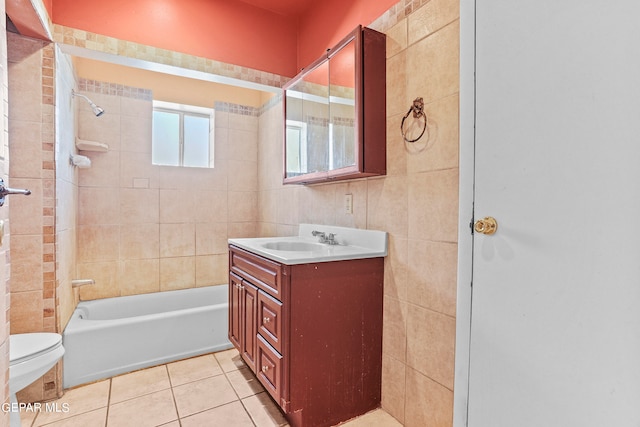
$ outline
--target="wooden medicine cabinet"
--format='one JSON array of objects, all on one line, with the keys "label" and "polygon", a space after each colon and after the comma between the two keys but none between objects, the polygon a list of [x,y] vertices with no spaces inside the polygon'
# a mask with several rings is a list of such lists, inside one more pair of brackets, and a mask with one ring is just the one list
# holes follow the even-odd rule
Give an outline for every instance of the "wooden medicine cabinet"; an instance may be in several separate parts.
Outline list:
[{"label": "wooden medicine cabinet", "polygon": [[386,174],[386,35],[370,29],[359,26],[343,40],[290,81],[284,88],[285,129],[284,160],[284,184],[306,184]]}]

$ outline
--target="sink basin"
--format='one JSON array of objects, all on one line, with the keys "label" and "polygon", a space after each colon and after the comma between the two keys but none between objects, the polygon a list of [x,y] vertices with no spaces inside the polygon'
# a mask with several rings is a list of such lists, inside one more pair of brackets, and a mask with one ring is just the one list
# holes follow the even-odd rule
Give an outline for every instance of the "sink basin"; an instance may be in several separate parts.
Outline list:
[{"label": "sink basin", "polygon": [[[387,256],[387,233],[380,231],[314,224],[299,224],[298,235],[275,237],[241,238],[228,239],[229,244],[282,264],[291,265],[370,258]],[[333,234],[339,244],[334,245],[320,244],[313,231]]]},{"label": "sink basin", "polygon": [[322,245],[314,243],[295,241],[279,241],[275,242],[270,242],[262,244],[263,247],[267,249],[283,251],[311,251],[318,250],[322,249]]}]

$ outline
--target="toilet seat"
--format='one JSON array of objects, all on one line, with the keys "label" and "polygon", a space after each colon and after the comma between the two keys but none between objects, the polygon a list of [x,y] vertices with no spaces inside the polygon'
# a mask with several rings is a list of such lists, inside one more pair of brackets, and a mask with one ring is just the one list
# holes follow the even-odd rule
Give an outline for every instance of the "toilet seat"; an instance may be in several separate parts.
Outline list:
[{"label": "toilet seat", "polygon": [[21,363],[40,356],[62,346],[62,338],[60,334],[52,333],[27,333],[23,334],[18,334],[10,335],[10,365]]}]

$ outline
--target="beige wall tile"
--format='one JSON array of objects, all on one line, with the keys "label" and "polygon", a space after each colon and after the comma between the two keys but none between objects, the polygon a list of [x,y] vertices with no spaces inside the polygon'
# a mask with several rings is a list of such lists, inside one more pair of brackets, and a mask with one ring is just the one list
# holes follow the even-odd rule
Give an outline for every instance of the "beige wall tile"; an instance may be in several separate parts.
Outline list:
[{"label": "beige wall tile", "polygon": [[407,328],[408,304],[388,296],[384,296],[384,303],[383,326],[383,355],[394,358],[403,362],[406,360],[407,343]]},{"label": "beige wall tile", "polygon": [[112,224],[119,224],[120,220],[120,196],[119,192],[103,188],[93,187],[82,187],[78,189],[78,225],[85,225]]},{"label": "beige wall tile", "polygon": [[152,112],[150,109],[147,116],[121,116],[121,124],[120,143],[122,152],[130,152],[147,153],[149,160],[152,149],[151,139],[152,133]]},{"label": "beige wall tile", "polygon": [[403,51],[407,48],[408,41],[407,26],[407,19],[403,19],[392,27],[386,31],[386,53],[388,59]]},{"label": "beige wall tile", "polygon": [[134,189],[124,188],[120,190],[120,219],[122,224],[132,224],[159,223],[159,212],[160,208],[159,201],[159,191],[151,189]]},{"label": "beige wall tile", "polygon": [[195,193],[186,191],[178,191],[171,189],[160,189],[160,222],[164,224],[169,223],[186,223],[195,221],[196,211],[195,206],[196,204]]},{"label": "beige wall tile", "polygon": [[112,261],[108,262],[103,262],[81,263],[77,264],[77,275],[72,279],[95,279],[95,285],[88,285],[80,287],[78,291],[80,300],[90,300],[100,298],[106,298],[120,296],[120,263],[117,261]]},{"label": "beige wall tile", "polygon": [[10,232],[13,234],[42,234],[43,226],[43,184],[42,180],[30,179],[19,179],[15,178],[8,184],[14,188],[25,188],[31,190],[31,195],[27,196],[10,196],[5,206],[10,206],[11,211]]},{"label": "beige wall tile", "polygon": [[[387,118],[387,144],[387,177],[392,176],[401,175],[403,176],[407,174],[407,153],[409,150],[408,144],[404,140],[400,128],[403,116],[406,114],[406,109],[405,112]],[[402,106],[408,110],[410,103],[405,101]]]},{"label": "beige wall tile", "polygon": [[[407,103],[407,73],[410,72],[407,68],[407,58],[406,51],[402,51],[388,59],[386,65],[386,91],[387,95],[386,104],[386,116],[389,117],[400,114],[405,115],[411,104]],[[408,94],[415,97],[419,95]],[[400,121],[398,124],[397,131]]]},{"label": "beige wall tile", "polygon": [[152,165],[151,158],[149,153],[145,153],[127,152],[122,155],[120,159],[120,181],[119,186],[122,188],[130,188],[135,187],[134,182],[135,179],[148,179],[148,188],[152,189],[159,188],[159,173],[160,167]]},{"label": "beige wall tile", "polygon": [[213,222],[228,223],[228,196],[226,191],[218,190],[211,191],[207,190],[199,190],[195,192],[195,219],[197,223]]},{"label": "beige wall tile", "polygon": [[420,72],[415,72],[407,78],[407,95],[412,100],[418,96],[423,97],[425,104],[453,94],[459,91],[459,20],[430,36],[407,48],[407,70],[424,70]]},{"label": "beige wall tile", "polygon": [[10,156],[11,160],[10,173],[11,178],[40,178],[42,174],[42,125],[40,121],[32,122],[21,120],[11,120],[9,130],[12,140],[17,143],[10,144]]},{"label": "beige wall tile", "polygon": [[407,316],[407,365],[418,371],[451,390],[453,389],[454,369],[455,325],[455,318],[413,305],[409,305]]},{"label": "beige wall tile", "polygon": [[119,280],[120,290],[121,295],[133,295],[160,291],[159,278],[159,259],[151,259],[149,260],[128,260],[123,262],[121,273]]},{"label": "beige wall tile", "polygon": [[406,389],[405,374],[406,366],[403,362],[391,357],[383,355],[382,382],[382,394],[381,405],[383,409],[395,418],[402,423],[404,421],[405,411]]},{"label": "beige wall tile", "polygon": [[368,217],[367,222],[369,228],[383,230],[389,233],[399,236],[407,236],[408,232],[409,211],[408,211],[410,204],[408,198],[408,181],[406,176],[389,176],[384,179],[373,179],[368,181],[368,202],[367,207]]},{"label": "beige wall tile", "polygon": [[451,316],[455,316],[456,312],[457,264],[457,244],[451,243],[410,240],[408,254],[409,275],[408,280],[408,300],[417,305]]},{"label": "beige wall tile", "polygon": [[120,116],[114,111],[105,98],[98,100],[98,94],[92,93],[83,93],[87,96],[95,103],[105,109],[106,113],[97,118],[86,101],[76,96],[75,101],[78,106],[78,138],[84,140],[94,141],[107,144],[111,152],[119,152],[120,148],[121,120]]},{"label": "beige wall tile", "polygon": [[409,173],[433,170],[458,168],[458,149],[459,145],[458,128],[458,94],[455,94],[425,105],[428,128],[424,136],[414,143],[407,146],[407,168]]},{"label": "beige wall tile", "polygon": [[453,392],[428,378],[411,368],[407,368],[406,380],[407,384],[406,395],[411,397],[406,400],[405,416],[404,425],[407,427],[432,427],[451,426],[453,422]]},{"label": "beige wall tile", "polygon": [[90,168],[79,169],[78,174],[79,186],[92,187],[114,188],[119,186],[119,181],[117,178],[119,175],[120,151],[111,150],[107,152],[93,152],[87,155],[91,160],[92,164]]},{"label": "beige wall tile", "polygon": [[421,173],[410,175],[408,188],[409,202],[409,222],[408,235],[413,239],[419,239],[450,242],[457,242],[458,200],[458,169]]},{"label": "beige wall tile", "polygon": [[408,294],[409,281],[408,276],[409,253],[408,252],[408,240],[403,237],[397,237],[396,235],[388,234],[388,255],[385,259],[384,274],[384,294],[392,298],[405,302],[409,301]]},{"label": "beige wall tile", "polygon": [[136,259],[147,259],[158,258],[160,253],[160,224],[124,224],[120,226],[120,249],[119,260]]},{"label": "beige wall tile", "polygon": [[257,220],[258,198],[257,192],[228,192],[229,214],[229,220],[236,222],[252,222]]},{"label": "beige wall tile", "polygon": [[195,224],[160,224],[160,257],[170,257],[191,256],[195,256]]},{"label": "beige wall tile", "polygon": [[119,225],[85,225],[78,227],[78,262],[114,261],[118,259],[119,253]]},{"label": "beige wall tile", "polygon": [[42,260],[43,242],[42,235],[27,235],[13,234],[10,236],[11,258],[11,291],[16,292],[43,290],[43,264]]},{"label": "beige wall tile", "polygon": [[421,39],[430,35],[459,18],[459,1],[453,0],[431,0],[423,7],[419,9],[408,17],[408,22],[409,44],[414,43]]},{"label": "beige wall tile", "polygon": [[258,187],[258,179],[257,172],[258,174],[257,162],[253,162],[240,160],[229,160],[228,163],[229,170],[233,171],[233,174],[231,178],[228,182],[228,187],[229,191],[255,191]]},{"label": "beige wall tile", "polygon": [[12,292],[10,307],[20,307],[19,311],[16,309],[10,310],[10,322],[12,334],[36,331],[41,331],[43,327],[43,313],[44,305],[42,297],[42,291],[29,291],[25,292]]},{"label": "beige wall tile", "polygon": [[183,289],[196,287],[196,264],[195,266],[196,259],[195,255],[190,257],[162,258],[160,260],[160,291]]},{"label": "beige wall tile", "polygon": [[196,226],[196,255],[225,254],[227,253],[227,223],[198,223]]}]

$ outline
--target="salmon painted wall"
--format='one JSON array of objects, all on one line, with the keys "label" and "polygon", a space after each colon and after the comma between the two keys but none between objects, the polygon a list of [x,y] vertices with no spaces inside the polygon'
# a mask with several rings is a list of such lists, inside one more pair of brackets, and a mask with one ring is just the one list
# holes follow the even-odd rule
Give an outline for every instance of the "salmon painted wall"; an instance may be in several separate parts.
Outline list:
[{"label": "salmon painted wall", "polygon": [[223,0],[74,0],[53,0],[53,23],[143,44],[198,56],[286,76],[293,75],[296,69],[297,23],[284,16],[248,5],[242,2]]},{"label": "salmon painted wall", "polygon": [[117,38],[194,55],[290,77],[322,55],[325,50],[338,42],[359,24],[367,25],[395,4],[399,0],[325,0],[313,3],[309,9],[296,19],[255,7],[240,1],[220,0],[82,0],[46,0],[52,3],[52,19],[55,23]]},{"label": "salmon painted wall", "polygon": [[297,66],[298,70],[310,64],[322,55],[325,51],[338,43],[358,25],[367,26],[398,2],[398,0],[354,0],[350,1],[340,0],[325,0],[320,2],[316,2],[305,14],[300,17],[300,27],[298,35],[298,44],[299,48]]}]

